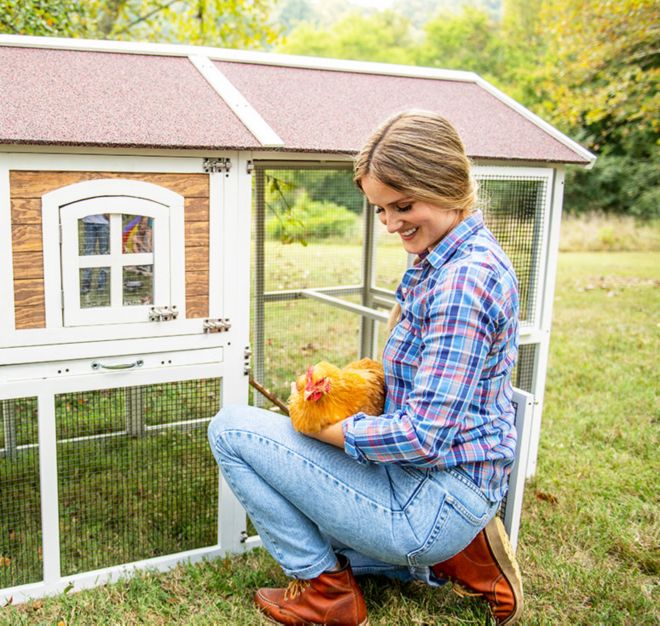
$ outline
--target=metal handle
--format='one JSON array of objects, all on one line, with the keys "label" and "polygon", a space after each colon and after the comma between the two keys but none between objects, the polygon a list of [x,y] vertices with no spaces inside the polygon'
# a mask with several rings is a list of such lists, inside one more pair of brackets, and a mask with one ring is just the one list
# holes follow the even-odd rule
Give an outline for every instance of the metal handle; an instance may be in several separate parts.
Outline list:
[{"label": "metal handle", "polygon": [[92,362],[91,367],[95,370],[101,369],[114,370],[119,370],[130,369],[140,367],[145,363],[142,359],[138,359],[132,363],[119,364],[111,365],[107,365],[97,361]]}]

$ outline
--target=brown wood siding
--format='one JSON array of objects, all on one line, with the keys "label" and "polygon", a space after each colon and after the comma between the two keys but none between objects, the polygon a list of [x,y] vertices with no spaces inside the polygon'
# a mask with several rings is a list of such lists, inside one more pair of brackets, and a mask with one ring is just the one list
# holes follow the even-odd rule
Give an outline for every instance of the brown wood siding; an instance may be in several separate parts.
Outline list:
[{"label": "brown wood siding", "polygon": [[10,171],[10,186],[16,329],[45,328],[45,316],[41,211],[41,197],[46,193],[77,182],[96,179],[119,178],[149,182],[169,189],[184,197],[186,267],[185,272],[187,318],[208,317],[209,208],[209,182],[207,174],[183,174],[94,172]]}]

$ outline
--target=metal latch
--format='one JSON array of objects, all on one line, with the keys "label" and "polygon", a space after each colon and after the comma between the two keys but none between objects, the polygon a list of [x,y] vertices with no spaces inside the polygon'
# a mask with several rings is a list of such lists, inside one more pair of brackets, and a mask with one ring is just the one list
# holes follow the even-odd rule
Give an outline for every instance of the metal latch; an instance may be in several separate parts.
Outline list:
[{"label": "metal latch", "polygon": [[224,157],[219,158],[205,158],[203,164],[203,168],[205,172],[210,173],[217,173],[219,172],[228,174],[231,168],[231,159]]},{"label": "metal latch", "polygon": [[205,333],[209,333],[226,332],[231,328],[231,324],[229,318],[219,318],[215,319],[205,319],[203,323],[203,328]]},{"label": "metal latch", "polygon": [[151,307],[149,313],[149,321],[169,321],[178,318],[179,312],[174,304],[173,306],[159,306]]}]

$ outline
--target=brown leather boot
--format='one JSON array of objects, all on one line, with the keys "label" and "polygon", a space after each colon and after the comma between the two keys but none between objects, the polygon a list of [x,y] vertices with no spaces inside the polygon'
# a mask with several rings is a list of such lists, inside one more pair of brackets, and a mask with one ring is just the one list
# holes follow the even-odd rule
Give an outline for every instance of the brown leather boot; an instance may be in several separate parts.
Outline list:
[{"label": "brown leather boot", "polygon": [[287,588],[262,588],[257,591],[255,597],[256,604],[268,617],[277,622],[294,626],[305,626],[313,624],[323,624],[340,626],[366,626],[368,623],[366,607],[361,591],[352,573],[348,560],[342,555],[338,555],[340,570],[325,572],[311,580],[293,580]]},{"label": "brown leather boot", "polygon": [[461,595],[478,595],[485,597],[498,624],[514,624],[521,617],[523,606],[523,594],[520,572],[505,529],[499,517],[495,517],[488,524],[463,551],[445,561],[432,566],[433,573],[440,578],[448,579],[474,593],[463,594],[459,588],[455,590]]}]

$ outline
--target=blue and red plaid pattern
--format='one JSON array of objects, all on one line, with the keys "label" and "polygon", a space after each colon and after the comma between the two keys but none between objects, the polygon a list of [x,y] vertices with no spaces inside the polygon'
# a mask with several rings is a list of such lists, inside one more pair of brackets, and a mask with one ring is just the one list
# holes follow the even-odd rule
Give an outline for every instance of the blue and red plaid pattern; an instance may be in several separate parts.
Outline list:
[{"label": "blue and red plaid pattern", "polygon": [[407,270],[395,294],[403,312],[384,349],[383,362],[385,371],[386,399],[383,415],[373,417],[360,412],[344,421],[345,451],[359,462],[392,463],[439,469],[458,467],[468,474],[492,501],[505,497],[516,442],[511,376],[517,353],[519,303],[516,277],[510,261],[484,223],[481,213],[477,212],[465,219],[415,265]]}]

